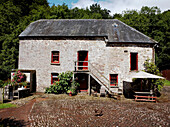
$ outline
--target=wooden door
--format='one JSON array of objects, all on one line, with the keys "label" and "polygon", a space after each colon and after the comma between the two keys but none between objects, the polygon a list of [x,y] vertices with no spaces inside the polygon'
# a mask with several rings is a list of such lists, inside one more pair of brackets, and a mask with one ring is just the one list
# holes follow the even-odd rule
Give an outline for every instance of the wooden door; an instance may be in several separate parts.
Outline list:
[{"label": "wooden door", "polygon": [[78,81],[80,85],[79,90],[82,91],[87,91],[88,89],[88,75],[86,74],[78,74]]}]

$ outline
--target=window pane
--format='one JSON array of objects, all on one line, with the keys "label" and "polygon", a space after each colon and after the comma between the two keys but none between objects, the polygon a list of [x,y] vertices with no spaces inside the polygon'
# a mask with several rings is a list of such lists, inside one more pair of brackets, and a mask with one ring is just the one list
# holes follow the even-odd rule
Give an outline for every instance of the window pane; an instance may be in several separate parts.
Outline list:
[{"label": "window pane", "polygon": [[60,74],[56,73],[52,73],[51,76],[51,84],[56,83],[54,82],[59,81],[58,76]]},{"label": "window pane", "polygon": [[59,63],[59,51],[52,51],[52,55],[51,62],[58,63]]},{"label": "window pane", "polygon": [[113,86],[117,86],[118,80],[118,74],[110,74],[110,85]]}]

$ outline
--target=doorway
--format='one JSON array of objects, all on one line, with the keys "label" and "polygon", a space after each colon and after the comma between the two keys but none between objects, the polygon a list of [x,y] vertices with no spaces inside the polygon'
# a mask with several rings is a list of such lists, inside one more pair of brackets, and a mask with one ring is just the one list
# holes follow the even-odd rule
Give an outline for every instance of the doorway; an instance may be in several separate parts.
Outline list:
[{"label": "doorway", "polygon": [[88,70],[88,51],[78,51],[78,70]]},{"label": "doorway", "polygon": [[82,73],[79,73],[75,74],[75,77],[77,81],[80,85],[78,89],[80,91],[88,91],[88,74]]}]

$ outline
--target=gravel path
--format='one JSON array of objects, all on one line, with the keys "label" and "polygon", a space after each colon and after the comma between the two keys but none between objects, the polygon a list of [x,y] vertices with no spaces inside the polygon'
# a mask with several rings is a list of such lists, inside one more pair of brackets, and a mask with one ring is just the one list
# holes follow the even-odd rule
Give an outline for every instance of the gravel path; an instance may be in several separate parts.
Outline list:
[{"label": "gravel path", "polygon": [[30,112],[34,104],[39,102],[45,100],[45,98],[39,98],[39,96],[35,95],[33,96],[32,96],[25,98],[17,100],[10,102],[11,103],[18,105],[18,107],[16,108],[10,108],[4,109],[0,109],[0,127],[1,127],[1,125],[5,127],[7,126],[12,127],[29,126],[30,124],[30,123],[28,118],[30,114]]}]

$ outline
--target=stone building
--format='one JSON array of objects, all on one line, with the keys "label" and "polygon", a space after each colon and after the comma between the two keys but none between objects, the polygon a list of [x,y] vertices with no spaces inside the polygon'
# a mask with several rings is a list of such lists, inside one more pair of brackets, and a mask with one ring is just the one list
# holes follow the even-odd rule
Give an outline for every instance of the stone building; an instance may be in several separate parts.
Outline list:
[{"label": "stone building", "polygon": [[131,27],[118,20],[114,19],[105,19],[101,20],[93,19],[60,19],[62,20],[54,19],[47,19],[45,20],[39,20],[32,23],[19,35],[20,40],[19,45],[19,69],[26,70],[36,70],[36,91],[40,92],[44,92],[45,88],[50,86],[57,79],[57,75],[62,72],[71,71],[75,72],[74,78],[76,78],[80,84],[79,91],[87,91],[90,93],[91,89],[99,92],[101,88],[111,93],[122,93],[124,81],[130,80],[130,73],[136,71],[144,69],[144,63],[148,58],[154,60],[154,46],[157,42]]}]

